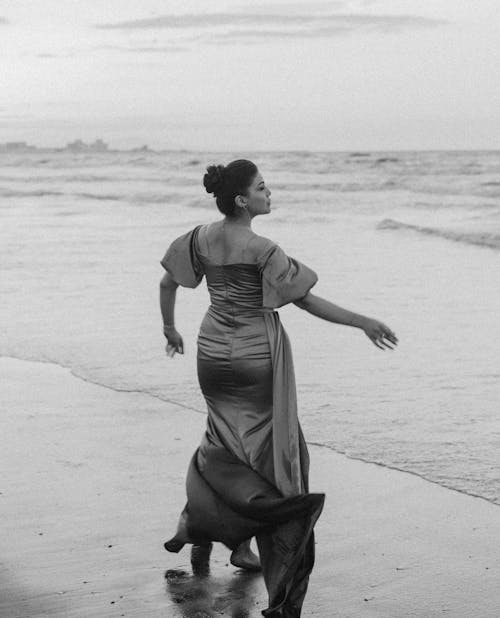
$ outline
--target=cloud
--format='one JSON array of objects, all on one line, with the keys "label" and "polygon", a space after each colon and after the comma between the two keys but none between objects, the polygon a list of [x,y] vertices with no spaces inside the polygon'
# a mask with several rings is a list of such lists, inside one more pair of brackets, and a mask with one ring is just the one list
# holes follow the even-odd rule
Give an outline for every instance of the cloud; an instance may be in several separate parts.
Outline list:
[{"label": "cloud", "polygon": [[[253,27],[253,30],[246,30],[247,36],[251,31],[257,38],[264,27],[277,26],[277,30],[266,30],[266,36],[323,36],[340,31],[370,30],[374,31],[393,32],[409,29],[434,27],[447,23],[442,20],[413,15],[380,15],[356,13],[334,14],[285,14],[271,13],[267,14],[235,13],[199,13],[197,14],[169,15],[112,23],[96,25],[96,28],[110,30],[148,30],[163,29],[184,30],[196,28],[237,27]],[[238,36],[239,30],[235,29],[224,34]]]},{"label": "cloud", "polygon": [[306,38],[314,38],[320,36],[332,36],[345,34],[350,30],[341,26],[331,26],[326,28],[308,29],[270,30],[269,29],[251,30],[234,30],[230,32],[220,33],[205,37],[203,41],[213,44],[225,44],[237,42],[242,43],[249,43],[265,39],[271,39],[280,40]]},{"label": "cloud", "polygon": [[132,53],[158,53],[163,54],[174,53],[178,52],[187,51],[188,48],[180,46],[174,45],[170,45],[156,46],[152,45],[146,46],[129,46],[107,45],[102,45],[93,49],[108,49],[118,51],[122,51]]},{"label": "cloud", "polygon": [[288,2],[285,4],[275,2],[257,3],[253,3],[250,5],[240,5],[237,9],[244,10],[250,9],[254,11],[257,10],[260,12],[264,11],[271,12],[275,12],[304,11],[308,13],[312,11],[330,11],[334,9],[343,10],[347,9],[350,3],[345,0],[312,1],[292,2]]},{"label": "cloud", "polygon": [[1,17],[0,18],[0,25],[5,25],[9,24],[9,20],[5,19],[7,18]]},{"label": "cloud", "polygon": [[[295,39],[330,38],[356,33],[395,33],[412,30],[437,27],[449,23],[443,20],[408,14],[374,14],[363,12],[341,13],[305,11],[306,4],[297,2],[292,5],[303,10],[299,13],[247,13],[243,12],[233,13],[214,12],[203,14],[174,14],[98,25],[94,26],[102,30],[149,32],[164,29],[176,34],[171,46],[159,45],[154,41],[146,46],[142,43],[135,46],[130,43],[121,50],[140,53],[165,53],[188,50],[183,45],[199,44],[220,45],[251,44],[265,40],[282,42]],[[311,6],[317,9],[326,7],[324,2],[313,2]],[[273,7],[276,11],[277,5],[273,3]]]},{"label": "cloud", "polygon": [[344,25],[352,29],[361,28],[388,31],[396,31],[404,29],[424,28],[437,26],[446,24],[445,20],[424,17],[416,15],[395,15],[355,14],[346,14],[344,15],[332,15],[328,21]]},{"label": "cloud", "polygon": [[198,28],[224,26],[266,25],[272,24],[300,23],[305,18],[301,15],[257,14],[235,13],[208,13],[202,14],[199,13],[195,14],[167,15],[162,16],[112,23],[95,25],[98,29],[117,30],[163,29],[175,29]]},{"label": "cloud", "polygon": [[215,32],[205,38],[206,42],[213,44],[225,44],[234,42],[247,43],[265,39],[272,40],[318,38],[327,38],[344,35],[354,32],[399,32],[404,30],[436,26],[443,23],[433,19],[432,24],[424,18],[403,16],[396,19],[391,16],[349,16],[348,20],[343,15],[341,20],[322,20],[315,23],[310,22],[299,28],[275,29],[234,29],[228,32]]},{"label": "cloud", "polygon": [[129,53],[148,54],[146,53],[164,54],[174,53],[188,51],[187,47],[175,45],[155,45],[154,42],[150,45],[117,45],[107,44],[84,47],[69,50],[65,50],[58,52],[41,52],[36,54],[36,58],[47,59],[51,59],[70,58],[78,56],[86,56],[106,50]]},{"label": "cloud", "polygon": [[154,47],[150,46],[148,47],[144,47],[128,48],[127,51],[137,53],[165,53],[165,54],[178,52],[187,51],[188,48],[180,46],[170,46]]}]

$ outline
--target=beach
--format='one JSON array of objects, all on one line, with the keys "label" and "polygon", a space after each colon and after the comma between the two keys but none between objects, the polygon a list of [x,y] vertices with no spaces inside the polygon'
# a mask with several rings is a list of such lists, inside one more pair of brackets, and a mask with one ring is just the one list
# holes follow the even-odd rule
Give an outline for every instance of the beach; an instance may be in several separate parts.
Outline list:
[{"label": "beach", "polygon": [[[327,493],[326,506],[317,526],[317,558],[304,608],[304,617],[499,617],[500,458],[498,344],[500,337],[498,271],[500,242],[499,153],[472,152],[299,152],[251,153],[272,192],[272,212],[256,220],[253,228],[317,272],[319,280],[314,292],[344,307],[385,321],[399,336],[398,350],[381,352],[358,330],[325,323],[290,305],[278,310],[293,347],[299,416],[311,454],[311,490]],[[229,564],[229,550],[215,547],[210,579],[192,578],[187,547],[178,556],[164,552],[163,542],[172,535],[185,500],[184,475],[205,428],[206,408],[196,377],[196,336],[209,300],[204,281],[196,290],[178,290],[175,321],[184,341],[185,355],[166,358],[158,298],[162,256],[172,240],[196,226],[219,218],[211,198],[200,183],[207,163],[233,160],[241,153],[159,152],[109,152],[100,154],[32,153],[0,156],[0,306],[1,450],[3,535],[0,616],[7,618],[39,616],[162,616],[184,618],[259,616],[266,603],[262,578],[238,573]]]},{"label": "beach", "polygon": [[[1,2],[2,68],[0,107],[0,354],[0,618],[259,618],[269,605],[306,618],[500,618],[500,106],[498,2],[399,2],[388,0],[233,2],[224,1],[62,2]],[[282,526],[250,541],[267,577],[233,567],[229,548],[215,542],[208,572],[190,561],[191,547],[168,553],[164,542],[179,538],[243,538],[259,529],[248,517]],[[293,513],[312,511],[325,495],[324,507],[314,524],[316,559],[312,565],[311,525],[301,533]],[[283,504],[260,486],[259,474],[292,501]],[[207,489],[192,466],[200,444],[209,445],[198,462]],[[190,503],[181,533],[189,469]],[[238,564],[245,553],[240,545],[232,560]],[[311,570],[305,597],[302,572]],[[241,517],[225,516],[227,504]],[[271,313],[269,306],[293,298]]]},{"label": "beach", "polygon": [[[3,520],[0,615],[5,618],[116,616],[165,616],[169,618],[218,616],[255,618],[266,605],[265,591],[260,575],[246,575],[228,564],[229,550],[216,544],[209,578],[192,578],[187,547],[177,555],[166,553],[161,544],[171,534],[184,501],[184,474],[204,429],[204,416],[145,394],[125,392],[89,383],[56,364],[1,358],[0,363],[2,382],[2,483],[1,496]],[[327,493],[326,506],[316,528],[317,557],[302,615],[345,618],[363,616],[391,618],[449,616],[455,618],[497,618],[500,606],[498,583],[500,565],[496,540],[500,534],[498,507],[485,500],[447,489],[414,475],[355,460],[311,444],[311,490]]]}]

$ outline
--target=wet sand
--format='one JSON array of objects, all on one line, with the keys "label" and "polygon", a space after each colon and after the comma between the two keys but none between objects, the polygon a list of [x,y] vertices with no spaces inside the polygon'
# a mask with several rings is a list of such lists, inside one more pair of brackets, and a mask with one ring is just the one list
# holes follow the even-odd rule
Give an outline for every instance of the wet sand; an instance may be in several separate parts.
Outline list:
[{"label": "wet sand", "polygon": [[[218,544],[213,552],[209,577],[193,577],[187,547],[177,555],[165,553],[161,543],[172,533],[184,501],[184,476],[190,458],[204,430],[204,416],[140,393],[119,392],[83,381],[59,366],[2,358],[0,364],[2,388],[0,426],[2,441],[0,501],[4,530],[0,545],[0,616],[7,618],[122,616],[184,618],[226,617],[256,618],[267,605],[261,576],[243,574],[228,563],[229,551]],[[454,618],[497,618],[500,614],[500,551],[500,508],[486,501],[442,488],[409,474],[350,459],[329,450],[311,445],[311,490],[327,492],[327,503],[316,529],[317,559],[302,616],[351,618],[367,615],[386,618],[450,616]]]}]

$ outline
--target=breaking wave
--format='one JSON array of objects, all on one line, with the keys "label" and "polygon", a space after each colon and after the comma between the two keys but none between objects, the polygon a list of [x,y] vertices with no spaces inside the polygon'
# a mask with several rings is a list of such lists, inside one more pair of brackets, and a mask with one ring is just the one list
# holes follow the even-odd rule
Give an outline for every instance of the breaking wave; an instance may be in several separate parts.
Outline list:
[{"label": "breaking wave", "polygon": [[391,219],[385,219],[377,225],[377,229],[408,230],[412,230],[419,233],[427,235],[435,236],[446,239],[467,244],[482,246],[495,249],[500,249],[500,234],[484,232],[459,231],[440,228],[428,227],[405,223]]},{"label": "breaking wave", "polygon": [[20,197],[35,197],[56,196],[60,196],[65,194],[61,191],[41,190],[37,190],[25,191],[5,189],[1,188],[0,191],[0,196],[13,198]]}]

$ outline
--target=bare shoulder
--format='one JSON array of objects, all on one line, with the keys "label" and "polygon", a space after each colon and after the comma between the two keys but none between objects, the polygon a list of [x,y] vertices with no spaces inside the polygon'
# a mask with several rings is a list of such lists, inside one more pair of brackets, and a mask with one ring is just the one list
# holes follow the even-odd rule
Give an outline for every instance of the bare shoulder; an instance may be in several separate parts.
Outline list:
[{"label": "bare shoulder", "polygon": [[247,250],[250,255],[257,261],[260,257],[271,249],[277,246],[276,242],[270,239],[260,235],[253,233],[247,246]]},{"label": "bare shoulder", "polygon": [[214,221],[216,222],[207,223],[197,226],[198,232],[198,241],[203,244],[209,242],[211,242],[219,236],[221,231],[221,226],[219,221]]}]

